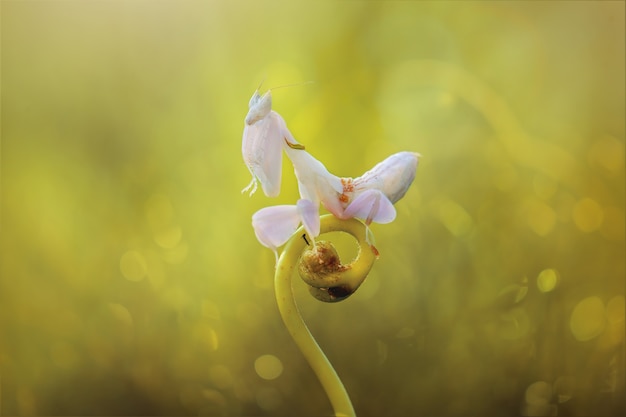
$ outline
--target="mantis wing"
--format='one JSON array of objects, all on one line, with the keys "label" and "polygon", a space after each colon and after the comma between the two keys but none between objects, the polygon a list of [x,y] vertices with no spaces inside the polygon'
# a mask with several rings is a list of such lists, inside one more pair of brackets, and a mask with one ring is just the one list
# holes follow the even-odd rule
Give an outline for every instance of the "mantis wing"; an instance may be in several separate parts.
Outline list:
[{"label": "mantis wing", "polygon": [[264,118],[250,125],[246,124],[244,128],[242,143],[242,154],[245,163],[253,177],[252,182],[242,191],[244,192],[252,188],[250,196],[256,191],[257,183],[257,179],[260,183],[266,196],[271,197],[275,197],[279,194],[280,189],[282,166],[283,130],[280,121],[282,118],[276,113],[272,111]]},{"label": "mantis wing", "polygon": [[281,150],[284,146],[288,145],[297,149],[304,149],[297,142],[289,131],[283,118],[277,113],[271,110],[272,100],[270,90],[261,96],[257,89],[248,103],[249,110],[245,118],[242,146],[243,159],[253,178],[250,183],[242,192],[250,191],[250,196],[257,190],[257,182],[260,182],[264,192],[269,197],[276,197],[280,191],[282,164],[282,154]]}]

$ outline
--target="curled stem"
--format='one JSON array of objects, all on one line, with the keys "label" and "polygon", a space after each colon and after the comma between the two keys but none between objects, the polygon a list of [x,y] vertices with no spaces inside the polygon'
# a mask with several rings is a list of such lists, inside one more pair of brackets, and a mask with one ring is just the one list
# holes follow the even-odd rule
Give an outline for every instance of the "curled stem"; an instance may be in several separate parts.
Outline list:
[{"label": "curled stem", "polygon": [[[294,298],[291,278],[299,262],[307,262],[317,275],[311,279],[317,283],[311,286],[313,295],[324,301],[337,301],[344,299],[358,288],[369,272],[377,255],[376,249],[367,242],[365,225],[356,219],[341,220],[331,215],[321,216],[321,225],[320,234],[338,231],[349,233],[356,239],[359,245],[358,255],[350,264],[344,265],[337,262],[338,258],[321,254],[317,258],[308,254],[301,259],[301,254],[309,246],[303,236],[304,231],[301,227],[290,239],[280,257],[276,268],[275,279],[275,293],[280,313],[289,332],[317,376],[330,401],[336,416],[355,416],[355,412],[345,387],[331,364],[308,329],[300,313]],[[331,281],[326,284],[321,283],[322,276],[330,270],[332,276]],[[319,298],[314,291],[321,291],[328,295],[328,299]],[[314,252],[317,247],[328,248],[319,242],[313,249]],[[338,293],[333,293],[333,288],[340,288]],[[326,262],[328,268],[323,267]],[[308,283],[307,277],[303,277]]]}]

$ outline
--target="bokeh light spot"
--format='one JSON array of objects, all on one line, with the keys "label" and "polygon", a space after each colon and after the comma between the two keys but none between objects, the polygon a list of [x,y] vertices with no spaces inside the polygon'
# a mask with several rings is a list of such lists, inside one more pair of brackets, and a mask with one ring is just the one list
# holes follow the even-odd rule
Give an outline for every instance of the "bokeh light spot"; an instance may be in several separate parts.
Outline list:
[{"label": "bokeh light spot", "polygon": [[182,235],[182,231],[180,227],[176,226],[170,226],[159,230],[154,233],[154,239],[157,244],[161,247],[167,249],[171,249],[177,246],[181,240]]},{"label": "bokeh light spot", "polygon": [[189,248],[186,242],[182,242],[172,249],[168,250],[163,254],[163,258],[167,263],[172,264],[179,264],[185,261],[189,252]]},{"label": "bokeh light spot", "polygon": [[454,106],[457,102],[458,100],[457,98],[453,93],[446,91],[442,91],[439,95],[437,101],[440,107],[447,108]]},{"label": "bokeh light spot", "polygon": [[548,383],[544,381],[537,381],[528,386],[525,393],[525,399],[528,404],[537,405],[544,405],[549,403],[551,399],[552,395],[552,386]]},{"label": "bokeh light spot", "polygon": [[179,310],[185,307],[189,302],[189,295],[184,289],[179,286],[172,286],[162,291],[162,298],[164,303],[174,309]]},{"label": "bokeh light spot", "polygon": [[572,216],[577,227],[584,232],[592,232],[598,229],[601,225],[603,221],[603,211],[600,205],[595,201],[589,198],[584,198],[576,203],[573,209]]},{"label": "bokeh light spot", "polygon": [[128,326],[132,326],[133,322],[132,316],[128,309],[124,306],[120,304],[116,303],[108,303],[108,307],[112,315],[118,320]]},{"label": "bokeh light spot", "polygon": [[555,404],[551,404],[553,390],[551,385],[544,381],[537,381],[528,386],[525,393],[525,399],[526,403],[522,411],[522,415],[527,416],[556,416],[558,410]]},{"label": "bokeh light spot", "polygon": [[281,361],[276,356],[267,354],[261,356],[256,359],[254,364],[255,370],[260,377],[266,380],[273,380],[277,378],[282,374],[283,370],[283,366]]},{"label": "bokeh light spot", "polygon": [[131,281],[140,281],[146,276],[147,270],[147,264],[145,259],[139,252],[130,250],[124,253],[120,259],[120,269],[123,276],[127,279]]},{"label": "bokeh light spot", "polygon": [[193,339],[197,346],[201,347],[205,349],[210,352],[217,350],[219,346],[219,338],[217,332],[209,325],[205,323],[197,323],[193,328]]},{"label": "bokeh light spot", "polygon": [[154,230],[158,230],[165,226],[169,226],[174,214],[173,208],[169,198],[165,195],[161,194],[155,194],[150,197],[146,203],[146,215],[148,222],[153,229]]},{"label": "bokeh light spot", "polygon": [[557,271],[553,269],[546,269],[541,271],[537,278],[537,286],[541,292],[546,293],[554,290],[558,284],[559,280],[559,275]]},{"label": "bokeh light spot", "polygon": [[570,329],[574,337],[579,341],[587,341],[592,339],[601,334],[604,329],[606,324],[605,309],[603,302],[599,297],[593,296],[584,299],[578,303],[572,312],[570,319]]}]

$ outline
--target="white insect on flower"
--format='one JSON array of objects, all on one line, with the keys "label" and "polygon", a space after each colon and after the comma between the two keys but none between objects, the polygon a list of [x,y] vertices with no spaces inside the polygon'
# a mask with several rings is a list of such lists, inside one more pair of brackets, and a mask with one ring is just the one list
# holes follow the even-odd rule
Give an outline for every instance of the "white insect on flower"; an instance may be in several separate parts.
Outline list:
[{"label": "white insect on flower", "polygon": [[301,150],[305,147],[298,143],[288,129],[284,120],[279,114],[272,110],[271,89],[261,96],[257,88],[249,102],[249,110],[245,118],[242,145],[242,152],[244,161],[252,176],[250,184],[242,190],[242,194],[249,191],[250,196],[257,190],[257,182],[260,182],[266,196],[275,197],[279,194],[280,190],[282,163],[282,149],[296,149]]},{"label": "white insect on flower", "polygon": [[337,218],[343,219],[358,218],[363,220],[367,228],[367,239],[372,245],[373,239],[368,226],[372,223],[389,223],[395,219],[396,211],[393,204],[403,197],[414,179],[418,163],[419,154],[412,152],[402,152],[392,155],[358,178],[341,178],[330,173],[323,164],[306,151],[303,145],[299,144],[288,129],[283,118],[272,109],[271,89],[261,96],[257,87],[249,102],[249,109],[245,119],[242,144],[243,159],[252,176],[251,183],[241,191],[255,193],[260,182],[266,197],[276,197],[280,191],[282,164],[282,150],[286,152],[293,165],[298,184],[300,199],[295,205],[282,205],[263,208],[253,215],[252,224],[258,240],[277,254],[277,248],[283,245],[290,238],[301,223],[314,244],[320,230],[319,206],[322,205]]}]

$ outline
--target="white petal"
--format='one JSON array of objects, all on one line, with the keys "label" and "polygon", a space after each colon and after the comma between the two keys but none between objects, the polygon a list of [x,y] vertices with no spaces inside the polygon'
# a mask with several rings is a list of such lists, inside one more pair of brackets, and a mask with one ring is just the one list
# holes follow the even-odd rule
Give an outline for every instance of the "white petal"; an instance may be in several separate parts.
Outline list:
[{"label": "white petal", "polygon": [[302,221],[304,227],[309,237],[314,238],[318,236],[320,232],[320,227],[319,206],[313,203],[312,201],[304,199],[300,199],[297,203],[298,208],[300,217]]},{"label": "white petal", "polygon": [[278,205],[264,208],[256,212],[252,217],[252,224],[257,238],[261,244],[273,250],[281,246],[291,237],[298,227],[300,222],[300,211],[296,205]]},{"label": "white petal", "polygon": [[365,220],[366,225],[374,222],[384,224],[389,223],[395,219],[396,215],[396,211],[391,201],[379,190],[367,190],[358,194],[350,204],[346,208],[344,212],[344,218],[350,218],[355,217]]}]

